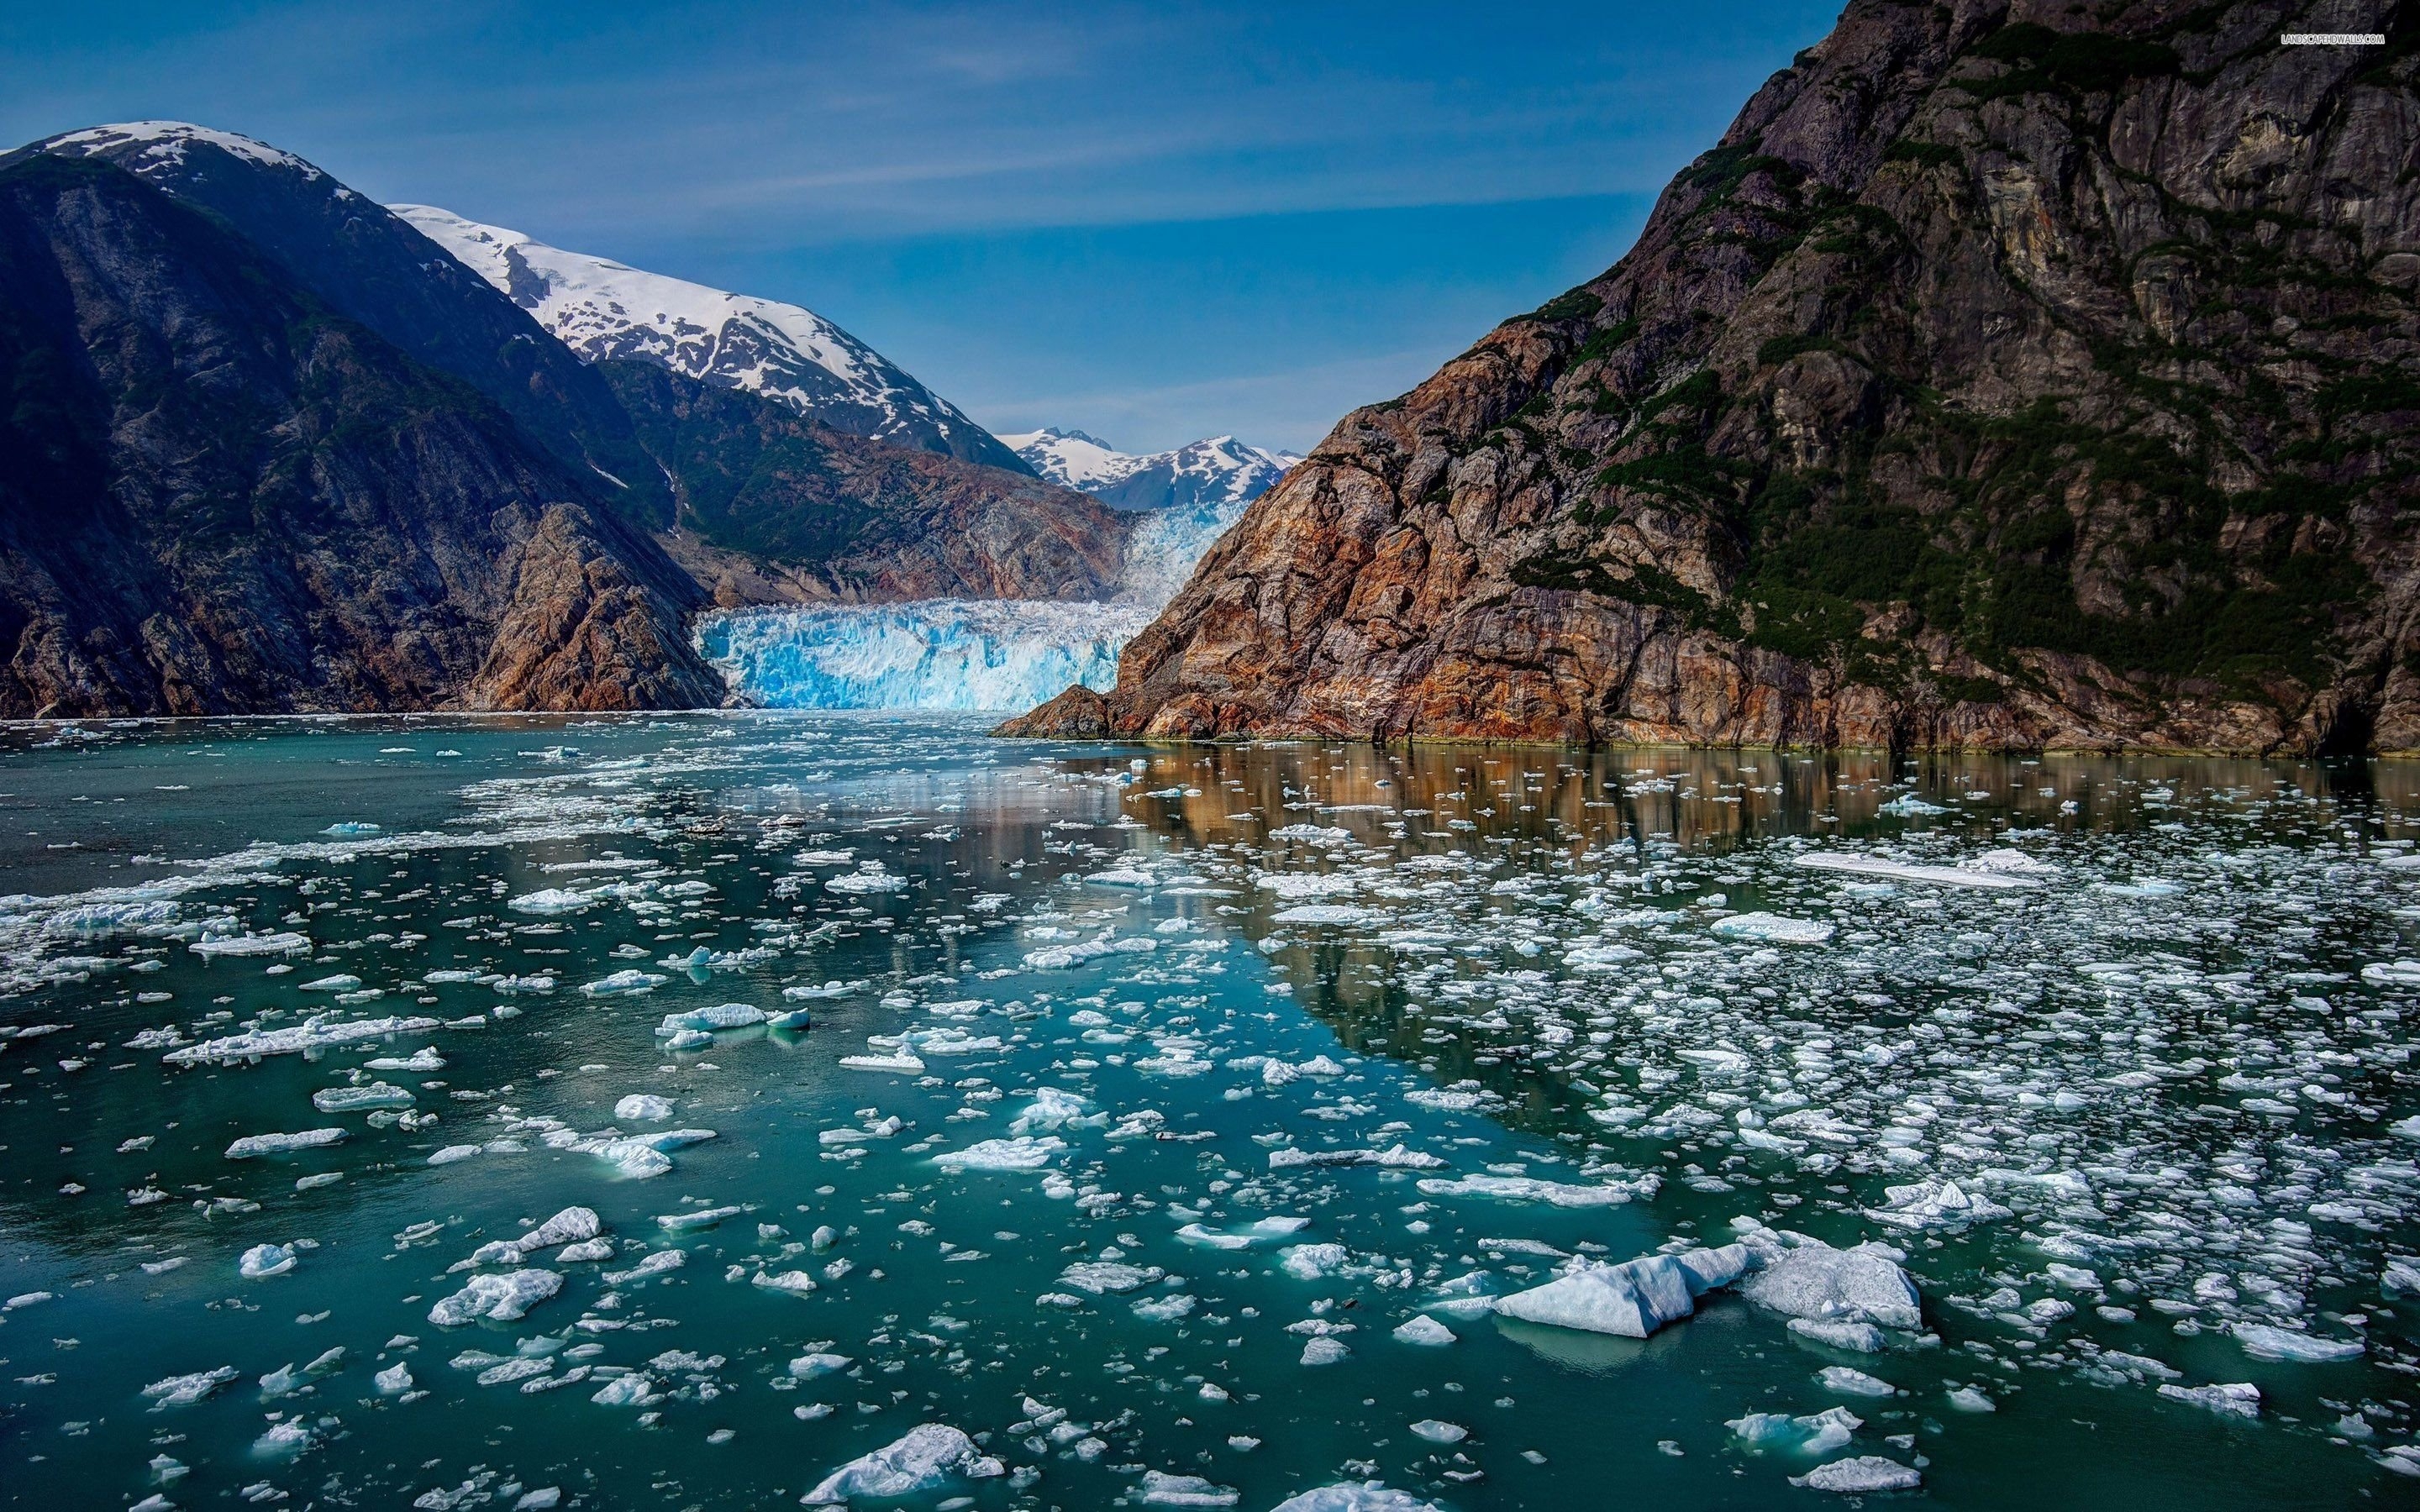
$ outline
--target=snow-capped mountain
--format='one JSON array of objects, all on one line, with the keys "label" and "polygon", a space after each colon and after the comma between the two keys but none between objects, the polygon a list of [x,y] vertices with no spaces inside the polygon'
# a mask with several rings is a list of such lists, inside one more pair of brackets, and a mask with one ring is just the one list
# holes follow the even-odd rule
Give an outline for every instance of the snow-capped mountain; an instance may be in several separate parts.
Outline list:
[{"label": "snow-capped mountain", "polygon": [[1241,505],[1266,491],[1301,457],[1294,454],[1244,445],[1229,435],[1211,438],[1171,451],[1145,455],[1124,454],[1084,432],[1054,428],[999,438],[1044,478],[1088,493],[1116,507],[1140,510],[1182,506]]},{"label": "snow-capped mountain", "polygon": [[524,309],[587,363],[619,359],[649,362],[712,384],[760,393],[836,429],[1022,471],[1027,466],[976,423],[854,336],[802,306],[737,294],[545,244],[520,232],[471,221],[437,207],[404,204],[388,208]]}]

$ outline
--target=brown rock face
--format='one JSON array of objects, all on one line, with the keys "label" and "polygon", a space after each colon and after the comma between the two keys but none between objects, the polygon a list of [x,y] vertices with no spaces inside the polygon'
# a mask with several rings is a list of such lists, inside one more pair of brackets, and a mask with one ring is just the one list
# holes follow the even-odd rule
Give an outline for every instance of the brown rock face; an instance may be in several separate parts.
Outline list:
[{"label": "brown rock face", "polygon": [[1103,695],[1078,684],[1025,715],[1005,721],[991,732],[1000,737],[1106,738],[1114,733],[1108,702]]},{"label": "brown rock face", "polygon": [[[1721,142],[1668,188],[1636,248],[1605,276],[1499,328],[1403,399],[1353,413],[1213,550],[1158,621],[1126,648],[1106,714],[1115,732],[1180,737],[1280,733],[1536,741],[2325,750],[2420,748],[2420,64],[2413,23],[2384,0],[2331,4],[1911,5],[1854,0],[1831,37],[1765,84]],[[2279,31],[2392,31],[2386,50],[2279,47]],[[1024,721],[1028,733],[1077,733],[1095,713],[1063,697]]]}]

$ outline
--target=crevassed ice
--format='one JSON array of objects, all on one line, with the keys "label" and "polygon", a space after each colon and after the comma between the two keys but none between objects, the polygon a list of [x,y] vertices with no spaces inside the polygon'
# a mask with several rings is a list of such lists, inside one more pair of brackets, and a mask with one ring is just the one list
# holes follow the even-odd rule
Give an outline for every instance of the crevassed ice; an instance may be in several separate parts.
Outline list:
[{"label": "crevassed ice", "polygon": [[1115,681],[1119,653],[1187,580],[1198,560],[1240,514],[1240,503],[1173,507],[1142,519],[1128,541],[1123,592],[1110,601],[947,600],[738,611],[704,616],[697,629],[697,647],[743,698],[765,707],[1003,711],[1027,709],[1078,684],[1105,692]]}]

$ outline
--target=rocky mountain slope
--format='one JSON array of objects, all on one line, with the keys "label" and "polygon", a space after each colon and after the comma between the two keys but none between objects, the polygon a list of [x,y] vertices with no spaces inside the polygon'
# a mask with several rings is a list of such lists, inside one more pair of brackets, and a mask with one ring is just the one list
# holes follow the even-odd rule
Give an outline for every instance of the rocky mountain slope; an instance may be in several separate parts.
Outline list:
[{"label": "rocky mountain slope", "polygon": [[[2385,0],[2260,4],[1854,1],[1831,36],[1761,87],[1720,142],[1667,188],[1634,250],[1604,276],[1498,328],[1410,394],[1352,414],[1220,543],[1159,620],[1126,649],[1111,696],[1069,694],[1012,729],[1194,735],[1286,733],[1536,740],[2327,750],[2420,749],[2420,57],[2412,18]],[[2383,32],[2388,48],[2281,47],[2281,31]]]},{"label": "rocky mountain slope", "polygon": [[1104,599],[1116,594],[1137,517],[1026,473],[983,466],[926,450],[867,443],[752,393],[695,383],[652,363],[611,362],[599,365],[653,455],[677,479],[683,530],[664,543],[724,607],[768,602],[881,601],[920,598]]},{"label": "rocky mountain slope", "polygon": [[682,619],[702,594],[644,535],[590,500],[586,485],[486,398],[302,291],[267,255],[215,219],[101,160],[27,152],[0,161],[0,367],[9,396],[0,425],[0,713],[9,716],[432,708],[644,708],[718,702],[721,685],[690,649]]},{"label": "rocky mountain slope", "polygon": [[1025,471],[1025,463],[977,424],[849,333],[805,307],[723,291],[551,246],[519,232],[473,222],[433,206],[396,205],[393,211],[529,313],[584,363],[622,360],[655,363],[717,387],[737,388],[775,399],[830,428],[1013,471]]},{"label": "rocky mountain slope", "polygon": [[1040,431],[999,438],[1043,478],[1085,492],[1124,510],[1213,508],[1247,502],[1270,489],[1300,455],[1245,445],[1231,436],[1211,437],[1171,451],[1142,455],[1124,454],[1086,433],[1048,427]]},{"label": "rocky mountain slope", "polygon": [[724,688],[690,650],[686,615],[711,603],[919,596],[1105,598],[1118,589],[1132,517],[1038,479],[985,435],[1006,467],[872,440],[809,420],[780,400],[635,361],[582,362],[520,307],[399,219],[296,156],[228,132],[157,121],[73,131],[0,158],[11,195],[0,301],[0,363],[13,378],[0,475],[0,715],[484,707],[608,708],[714,705]]}]

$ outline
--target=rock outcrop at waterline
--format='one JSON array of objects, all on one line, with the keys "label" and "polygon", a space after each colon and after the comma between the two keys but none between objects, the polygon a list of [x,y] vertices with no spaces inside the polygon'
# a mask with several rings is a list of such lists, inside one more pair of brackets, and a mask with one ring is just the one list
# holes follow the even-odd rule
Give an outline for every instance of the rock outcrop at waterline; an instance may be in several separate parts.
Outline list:
[{"label": "rock outcrop at waterline", "polygon": [[[1115,732],[1173,737],[1297,733],[1377,738],[2298,750],[2420,748],[2420,98],[2414,23],[2391,4],[1911,5],[1856,0],[1831,36],[1761,87],[1720,143],[1668,187],[1635,249],[1606,275],[1500,327],[1404,398],[1351,414],[1212,551],[1159,620],[1126,648],[1105,717]],[[2281,31],[2383,31],[2387,48],[2281,47]],[[1074,734],[1096,711],[1057,702],[1004,729]]]}]

